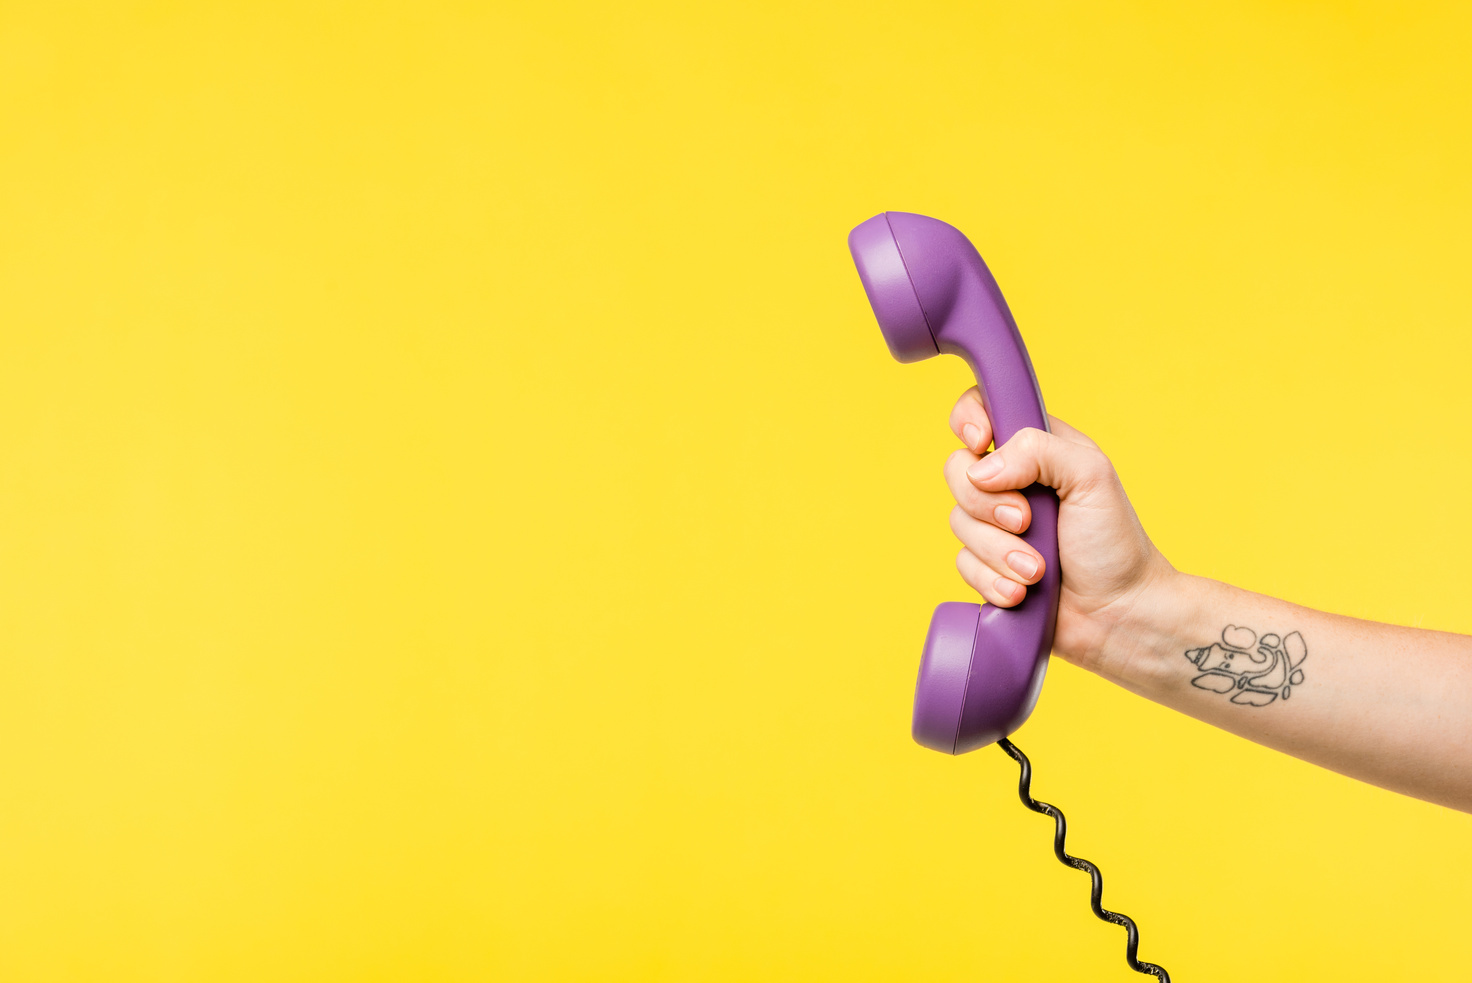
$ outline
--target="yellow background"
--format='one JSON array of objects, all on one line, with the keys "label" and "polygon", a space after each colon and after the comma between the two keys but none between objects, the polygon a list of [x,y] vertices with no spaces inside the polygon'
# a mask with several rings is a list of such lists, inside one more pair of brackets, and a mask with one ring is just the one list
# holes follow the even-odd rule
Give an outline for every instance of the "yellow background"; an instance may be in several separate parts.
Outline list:
[{"label": "yellow background", "polygon": [[[952,760],[914,747],[906,732],[915,660],[931,606],[970,595],[954,573],[940,465],[953,443],[944,417],[968,378],[955,359],[900,367],[887,356],[843,243],[849,227],[885,208],[927,212],[959,225],[989,260],[1027,337],[1050,407],[1110,450],[1150,533],[1176,566],[1346,614],[1472,632],[1467,593],[1472,228],[1472,25],[1454,4],[827,4],[45,3],[0,5],[0,980],[40,981],[818,981],[1127,980],[1122,932],[1087,913],[1087,880],[1050,857],[1050,824],[1016,803],[1014,765],[994,750]],[[1055,661],[1039,711],[1018,738],[1039,768],[1035,791],[1068,811],[1074,849],[1105,869],[1107,903],[1141,922],[1142,953],[1186,981],[1454,978],[1464,971],[1472,850],[1465,816],[1352,782],[1221,734]]]}]

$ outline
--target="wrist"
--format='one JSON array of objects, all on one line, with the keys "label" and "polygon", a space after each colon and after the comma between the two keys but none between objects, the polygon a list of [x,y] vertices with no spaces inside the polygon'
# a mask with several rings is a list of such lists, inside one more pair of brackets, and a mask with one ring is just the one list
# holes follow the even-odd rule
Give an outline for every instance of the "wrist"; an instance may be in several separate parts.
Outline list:
[{"label": "wrist", "polygon": [[1180,674],[1174,662],[1190,647],[1190,640],[1200,634],[1199,621],[1212,581],[1178,571],[1164,563],[1120,609],[1109,624],[1091,670],[1126,688],[1147,695]]}]

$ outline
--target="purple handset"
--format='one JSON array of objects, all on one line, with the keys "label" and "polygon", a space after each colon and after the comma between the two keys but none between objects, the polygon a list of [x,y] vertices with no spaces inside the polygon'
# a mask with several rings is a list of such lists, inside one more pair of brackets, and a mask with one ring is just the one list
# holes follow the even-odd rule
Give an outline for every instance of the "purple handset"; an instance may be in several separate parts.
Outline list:
[{"label": "purple handset", "polygon": [[[913,362],[942,353],[960,355],[973,370],[999,447],[1024,427],[1048,430],[1047,415],[1025,345],[1002,295],[980,255],[964,235],[946,223],[918,214],[887,211],[864,222],[849,233],[849,246],[868,297],[891,353],[901,362]],[[1045,574],[1020,604],[1010,609],[966,603],[942,602],[932,617],[918,672],[912,730],[915,741],[926,747],[955,755],[977,749],[1012,734],[1027,719],[1036,703],[1052,647],[1060,587],[1057,536],[1058,502],[1054,490],[1036,484],[1024,490],[1033,516],[1023,537],[1045,560]]]}]

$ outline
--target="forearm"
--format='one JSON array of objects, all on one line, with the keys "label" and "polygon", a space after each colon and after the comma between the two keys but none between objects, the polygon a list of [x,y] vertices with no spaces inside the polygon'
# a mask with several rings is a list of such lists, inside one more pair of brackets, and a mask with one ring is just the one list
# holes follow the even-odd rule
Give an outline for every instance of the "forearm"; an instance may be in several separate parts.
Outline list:
[{"label": "forearm", "polygon": [[[1142,594],[1110,630],[1098,652],[1089,654],[1089,668],[1138,694],[1249,739],[1366,782],[1463,810],[1472,812],[1472,636],[1392,626],[1321,612],[1203,578],[1173,573]],[[1246,646],[1244,628],[1255,634],[1258,644]],[[1296,631],[1302,643],[1288,639]]]}]

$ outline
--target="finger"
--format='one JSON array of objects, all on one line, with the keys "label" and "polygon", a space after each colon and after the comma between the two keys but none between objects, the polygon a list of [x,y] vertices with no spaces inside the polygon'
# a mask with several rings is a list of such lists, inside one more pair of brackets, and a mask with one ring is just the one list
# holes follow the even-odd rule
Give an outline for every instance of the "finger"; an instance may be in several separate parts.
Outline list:
[{"label": "finger", "polygon": [[990,604],[1003,608],[1015,606],[1026,596],[1026,588],[1005,577],[1000,576],[967,549],[963,549],[957,554],[956,564],[963,580],[975,590]]},{"label": "finger", "polygon": [[968,450],[958,449],[947,458],[944,473],[947,485],[960,508],[976,519],[994,524],[1012,533],[1021,533],[1027,529],[1031,521],[1030,504],[1020,492],[1012,490],[994,492],[981,490],[967,478],[966,469],[978,460],[977,456]]},{"label": "finger", "polygon": [[978,454],[986,450],[992,442],[993,433],[990,421],[981,401],[979,389],[973,386],[961,395],[951,412],[949,422],[951,428],[967,447]]},{"label": "finger", "polygon": [[1023,428],[996,451],[982,458],[967,470],[968,479],[983,490],[998,491],[1041,483],[1057,490],[1062,497],[1077,490],[1095,485],[1112,474],[1112,466],[1105,455],[1096,447],[1077,443],[1035,428]]},{"label": "finger", "polygon": [[1044,571],[1044,560],[1040,554],[1020,538],[993,525],[974,519],[958,507],[951,510],[950,525],[953,532],[966,548],[991,569],[1010,580],[1022,585],[1037,583]]},{"label": "finger", "polygon": [[1097,448],[1097,444],[1089,437],[1059,418],[1049,414],[1049,427],[1052,433],[1065,439],[1074,442]]}]

